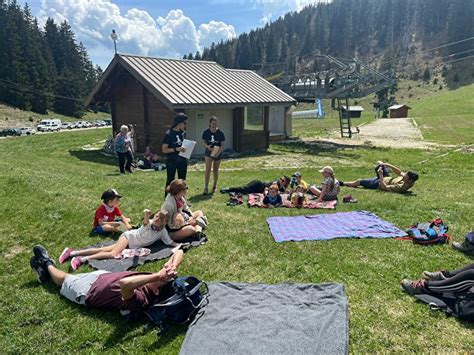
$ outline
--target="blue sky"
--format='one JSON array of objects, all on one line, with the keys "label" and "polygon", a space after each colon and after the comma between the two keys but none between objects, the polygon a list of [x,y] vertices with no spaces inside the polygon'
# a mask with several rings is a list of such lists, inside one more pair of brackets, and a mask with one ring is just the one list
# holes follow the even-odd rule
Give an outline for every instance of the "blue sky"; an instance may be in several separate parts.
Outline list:
[{"label": "blue sky", "polygon": [[185,54],[198,51],[214,42],[230,39],[242,33],[261,26],[270,21],[275,19],[289,11],[299,11],[305,6],[319,0],[159,0],[37,0],[29,2],[33,14],[39,18],[41,24],[50,16],[58,22],[68,21],[75,33],[77,40],[84,43],[93,62],[105,68],[113,56],[113,43],[110,38],[111,29],[115,29],[119,37],[117,46],[120,53],[166,57],[181,57]]}]

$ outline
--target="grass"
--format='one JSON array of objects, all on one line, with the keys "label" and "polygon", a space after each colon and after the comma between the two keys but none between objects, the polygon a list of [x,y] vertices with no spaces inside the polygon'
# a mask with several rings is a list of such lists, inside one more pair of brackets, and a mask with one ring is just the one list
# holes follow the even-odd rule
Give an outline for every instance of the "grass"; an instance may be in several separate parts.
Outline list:
[{"label": "grass", "polygon": [[58,114],[54,112],[49,112],[48,114],[44,115],[28,111],[25,111],[6,105],[0,103],[0,128],[27,127],[35,127],[42,119],[59,119],[63,122],[70,122],[82,120],[90,121],[91,120],[95,120],[110,119],[110,114],[102,112],[95,113],[91,111],[87,111],[83,117],[79,119]]},{"label": "grass", "polygon": [[[88,237],[94,210],[99,203],[99,195],[107,188],[114,187],[124,194],[122,209],[135,221],[139,221],[144,207],[158,208],[162,201],[165,173],[137,173],[127,176],[118,176],[115,159],[102,156],[96,151],[83,151],[82,147],[105,139],[109,130],[89,130],[0,140],[0,159],[3,163],[0,173],[0,216],[0,273],[3,286],[0,290],[2,322],[0,326],[0,343],[4,352],[26,353],[51,352],[141,352],[178,353],[186,331],[183,327],[175,328],[162,339],[142,324],[125,324],[118,312],[82,308],[61,298],[53,285],[39,286],[29,268],[30,251],[33,245],[42,242],[56,259],[65,246],[80,247],[95,243],[97,239]],[[473,261],[447,246],[421,247],[405,241],[360,239],[275,244],[264,221],[271,215],[299,215],[308,211],[285,209],[267,210],[225,206],[226,197],[219,194],[207,199],[200,195],[203,183],[203,164],[196,164],[189,168],[189,198],[195,209],[203,209],[210,218],[209,243],[188,253],[180,273],[195,275],[207,281],[224,280],[267,283],[290,282],[316,283],[339,282],[345,285],[350,304],[350,349],[351,353],[394,352],[423,352],[427,349],[438,352],[465,352],[474,349],[473,326],[433,312],[401,291],[398,283],[403,277],[417,278],[422,270],[460,267]],[[294,143],[272,145],[267,156],[252,156],[223,162],[220,186],[244,184],[251,178],[267,180],[295,170],[280,168],[288,164],[301,171],[307,181],[320,182],[316,168],[327,163],[333,165],[341,181],[371,175],[375,160],[385,160],[419,171],[421,178],[411,197],[375,191],[347,190],[361,201],[356,205],[340,205],[336,211],[369,210],[403,228],[415,222],[440,217],[448,222],[454,239],[460,241],[465,233],[472,229],[474,190],[474,155],[462,150],[436,159],[444,151],[400,150],[344,146],[315,146]],[[163,261],[140,266],[141,271],[159,270]],[[428,158],[427,164],[417,163]],[[333,213],[326,210],[313,213]]]},{"label": "grass", "polygon": [[[143,352],[178,353],[186,331],[184,327],[175,328],[162,339],[142,323],[125,324],[118,312],[82,308],[61,298],[53,285],[39,286],[29,268],[32,245],[43,243],[56,258],[65,246],[80,247],[95,243],[98,239],[87,236],[101,192],[113,186],[125,195],[121,209],[135,221],[139,221],[144,207],[157,208],[162,203],[165,172],[138,173],[128,176],[117,175],[116,160],[82,148],[86,146],[98,146],[110,133],[107,129],[70,132],[0,140],[0,187],[0,217],[0,273],[3,286],[0,290],[2,322],[0,326],[0,342],[4,353],[61,352]],[[194,208],[204,210],[210,219],[209,243],[188,253],[180,273],[195,275],[207,281],[222,280],[269,283],[288,282],[316,283],[323,282],[339,282],[345,285],[350,304],[350,352],[355,353],[393,352],[470,352],[474,347],[473,326],[433,311],[400,291],[399,282],[403,277],[417,278],[422,270],[450,269],[466,265],[473,260],[447,246],[421,247],[405,241],[360,239],[276,244],[269,233],[265,218],[275,215],[299,215],[308,211],[284,209],[267,210],[225,206],[225,196],[218,194],[209,199],[202,196],[203,164],[199,163],[189,167],[189,198]],[[443,155],[449,148],[430,150],[391,149],[347,145],[312,145],[301,143],[273,144],[266,155],[256,155],[223,161],[220,186],[243,184],[252,178],[267,180],[299,170],[308,182],[320,182],[316,167],[332,165],[341,181],[371,175],[375,160],[385,160],[420,172],[420,179],[411,196],[361,190],[342,190],[360,199],[357,205],[339,205],[336,211],[369,210],[403,228],[415,222],[440,217],[448,223],[454,240],[461,241],[465,233],[473,228],[474,172],[474,154],[466,149]],[[409,103],[425,137],[430,140],[457,145],[473,144],[473,131],[471,86],[451,92],[445,91]],[[325,137],[338,128],[338,119],[327,118],[323,120],[293,120],[294,135],[304,137]],[[158,271],[163,261],[140,266],[139,271]],[[371,121],[370,113],[357,122]],[[311,213],[333,213],[329,211],[311,211]]]}]

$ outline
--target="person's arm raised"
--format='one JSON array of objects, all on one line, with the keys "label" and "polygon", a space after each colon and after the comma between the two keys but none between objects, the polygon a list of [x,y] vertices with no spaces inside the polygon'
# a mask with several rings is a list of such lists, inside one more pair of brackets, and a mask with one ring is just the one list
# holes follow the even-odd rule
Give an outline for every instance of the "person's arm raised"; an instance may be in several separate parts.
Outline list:
[{"label": "person's arm raised", "polygon": [[384,163],[385,166],[389,168],[396,174],[400,176],[404,174],[403,173],[400,168],[397,167],[393,165],[388,163]]},{"label": "person's arm raised", "polygon": [[385,183],[383,174],[383,170],[381,167],[377,170],[377,174],[379,179],[379,188],[384,191],[389,191],[388,185]]},{"label": "person's arm raised", "polygon": [[170,259],[159,272],[145,275],[139,275],[131,276],[121,279],[119,283],[123,299],[126,300],[132,298],[134,294],[134,290],[149,283],[154,282],[159,282],[162,286],[177,276],[177,268],[181,263],[183,259],[184,255],[182,250],[178,250]]}]

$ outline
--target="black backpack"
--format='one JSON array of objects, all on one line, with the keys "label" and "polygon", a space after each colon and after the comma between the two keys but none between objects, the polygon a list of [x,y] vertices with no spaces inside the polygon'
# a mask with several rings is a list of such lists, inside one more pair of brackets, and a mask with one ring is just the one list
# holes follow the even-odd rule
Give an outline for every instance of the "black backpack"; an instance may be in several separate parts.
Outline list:
[{"label": "black backpack", "polygon": [[416,298],[429,305],[430,309],[443,311],[447,314],[469,322],[474,322],[474,286],[470,291],[459,293],[441,294],[443,295],[423,294],[414,295]]},{"label": "black backpack", "polygon": [[125,316],[130,320],[135,320],[145,315],[150,322],[160,330],[160,335],[168,331],[171,325],[180,325],[189,324],[199,312],[208,302],[209,291],[206,283],[192,276],[186,276],[184,277],[179,277],[172,281],[170,294],[167,298],[148,307],[142,310],[140,314],[129,314]]}]

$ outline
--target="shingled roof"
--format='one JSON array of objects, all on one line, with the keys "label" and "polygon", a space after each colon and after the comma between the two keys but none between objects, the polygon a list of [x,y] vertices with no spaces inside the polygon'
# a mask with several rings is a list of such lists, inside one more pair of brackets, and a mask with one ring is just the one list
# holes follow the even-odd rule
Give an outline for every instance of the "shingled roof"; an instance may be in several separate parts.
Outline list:
[{"label": "shingled roof", "polygon": [[109,65],[99,81],[87,98],[86,106],[95,101],[95,97],[101,90],[107,78],[118,65],[132,75],[153,94],[171,109],[195,107],[213,105],[282,104],[292,104],[297,103],[294,99],[254,72],[247,70],[226,69],[215,62],[158,58],[117,54]]}]

